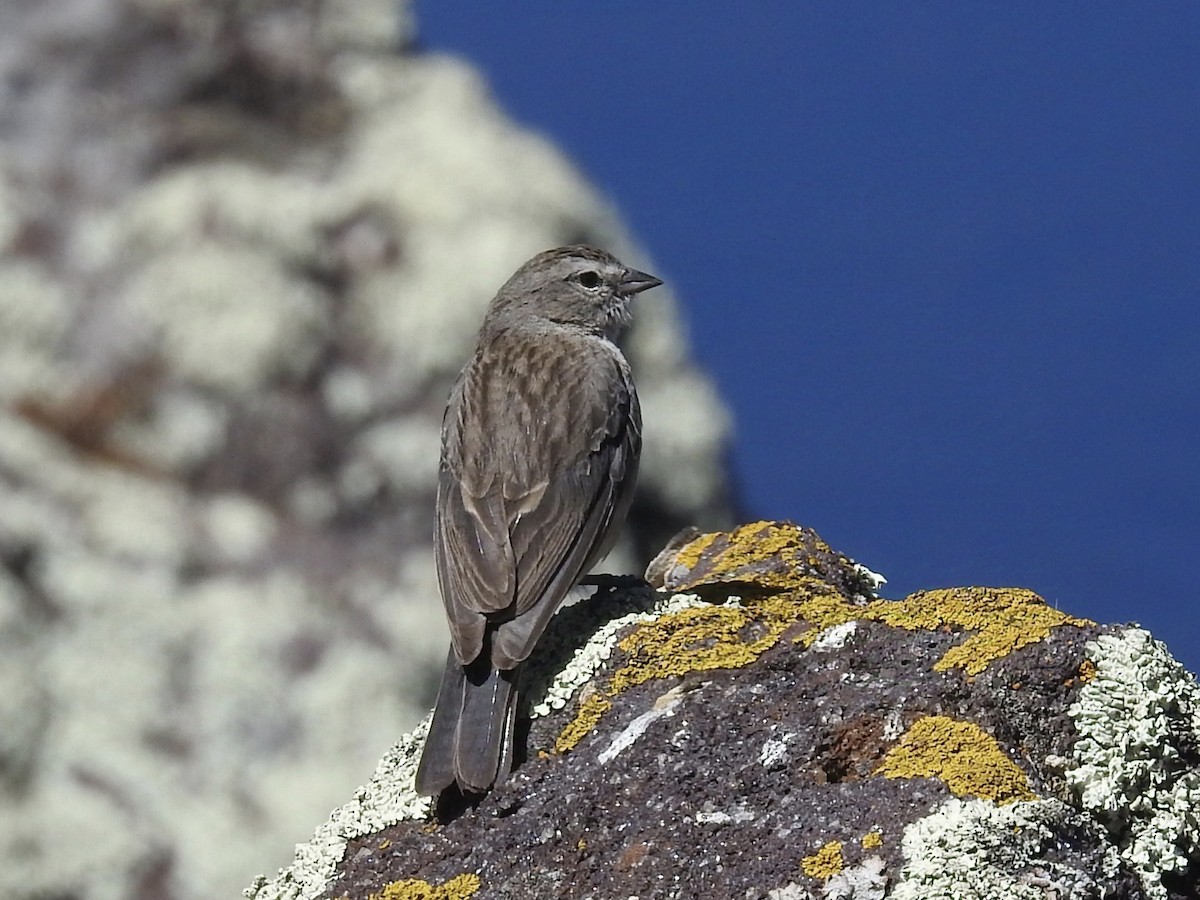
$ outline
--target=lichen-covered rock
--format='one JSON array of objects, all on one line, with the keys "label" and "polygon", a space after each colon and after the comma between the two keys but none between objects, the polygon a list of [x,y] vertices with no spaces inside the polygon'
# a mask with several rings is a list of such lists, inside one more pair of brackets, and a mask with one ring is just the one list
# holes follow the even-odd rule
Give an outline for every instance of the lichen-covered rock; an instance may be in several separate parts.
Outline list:
[{"label": "lichen-covered rock", "polygon": [[[431,560],[432,511],[442,405],[490,296],[523,259],[551,245],[591,239],[634,261],[639,255],[608,204],[549,142],[506,119],[467,62],[418,51],[408,3],[388,0],[57,0],[4,4],[0,34],[0,895],[16,898],[203,898],[232,895],[272,858],[281,864],[301,835],[426,708],[447,641]],[[627,528],[626,561],[683,524],[728,514],[722,452],[727,422],[710,384],[690,361],[669,293],[642,306],[628,346],[647,414],[642,496]]]},{"label": "lichen-covered rock", "polygon": [[1200,855],[1196,789],[1200,768],[1197,684],[1157,643],[1139,629],[1103,626],[1056,611],[1027,590],[974,587],[925,592],[895,602],[874,597],[880,579],[797,525],[762,522],[684,542],[655,566],[674,587],[608,589],[559,613],[529,664],[527,754],[509,782],[469,802],[447,793],[437,808],[411,791],[422,728],[395,747],[354,802],[340,811],[275,879],[260,879],[247,893],[253,900],[430,897],[718,897],[960,900],[964,898],[1196,898]]}]

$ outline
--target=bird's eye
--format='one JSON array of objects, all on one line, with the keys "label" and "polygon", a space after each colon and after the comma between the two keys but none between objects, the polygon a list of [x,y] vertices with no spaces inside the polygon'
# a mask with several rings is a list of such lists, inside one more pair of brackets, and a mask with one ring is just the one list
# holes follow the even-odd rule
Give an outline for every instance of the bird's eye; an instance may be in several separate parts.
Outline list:
[{"label": "bird's eye", "polygon": [[579,274],[578,279],[580,284],[584,287],[590,289],[598,287],[601,280],[599,275],[596,271],[588,270]]}]

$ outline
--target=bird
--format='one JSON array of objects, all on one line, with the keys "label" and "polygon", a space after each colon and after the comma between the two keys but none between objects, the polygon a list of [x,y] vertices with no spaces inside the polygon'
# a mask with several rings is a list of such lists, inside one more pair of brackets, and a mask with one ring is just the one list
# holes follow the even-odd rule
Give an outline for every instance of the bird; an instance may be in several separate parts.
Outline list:
[{"label": "bird", "polygon": [[443,419],[435,518],[435,558],[439,589],[451,633],[451,646],[415,779],[420,795],[438,795],[454,784],[462,794],[482,794],[505,781],[513,766],[518,673],[566,595],[611,548],[631,504],[642,444],[641,411],[629,364],[614,341],[632,319],[632,298],[663,283],[661,279],[625,265],[607,251],[585,244],[546,250],[520,266],[493,298],[485,312],[474,350],[453,385]]}]

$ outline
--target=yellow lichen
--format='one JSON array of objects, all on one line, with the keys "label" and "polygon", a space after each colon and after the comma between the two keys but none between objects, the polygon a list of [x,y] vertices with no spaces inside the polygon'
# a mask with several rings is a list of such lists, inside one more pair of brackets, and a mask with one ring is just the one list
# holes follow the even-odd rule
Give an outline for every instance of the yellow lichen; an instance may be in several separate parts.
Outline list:
[{"label": "yellow lichen", "polygon": [[1030,790],[1026,775],[1004,752],[995,739],[973,723],[942,716],[927,716],[914,723],[876,769],[875,774],[891,778],[930,777],[943,781],[955,796],[984,798],[1003,804],[1019,800],[1034,800],[1037,796]]},{"label": "yellow lichen", "polygon": [[1095,677],[1097,670],[1095,663],[1090,660],[1085,658],[1079,667],[1079,679],[1081,683],[1085,683],[1089,682]]},{"label": "yellow lichen", "polygon": [[797,605],[787,598],[771,597],[750,604],[690,608],[666,615],[635,630],[617,645],[628,654],[628,659],[612,680],[618,691],[643,683],[653,678],[714,669],[741,667],[751,662],[776,643],[784,630],[797,619]]},{"label": "yellow lichen", "polygon": [[751,604],[689,608],[665,615],[634,630],[617,645],[627,654],[626,663],[615,671],[604,686],[584,699],[576,715],[555,740],[555,749],[560,752],[573,749],[612,705],[610,698],[655,678],[686,675],[691,672],[742,667],[752,662],[778,641],[784,630],[797,620],[796,602],[783,597],[770,597]]},{"label": "yellow lichen", "polygon": [[843,596],[830,589],[822,592],[813,592],[797,601],[797,616],[814,626],[797,635],[793,641],[807,648],[816,640],[825,629],[851,621],[862,618],[867,607],[852,604]]},{"label": "yellow lichen", "polygon": [[813,532],[789,522],[758,521],[738,527],[732,531],[703,534],[682,548],[675,557],[675,567],[686,573],[673,584],[676,590],[733,582],[744,583],[771,589],[797,588],[813,577],[813,573],[820,570],[822,561],[817,554],[827,555],[826,565],[838,559],[848,568],[853,563],[837,554]]},{"label": "yellow lichen", "polygon": [[930,630],[949,625],[976,633],[950,650],[933,666],[937,672],[959,667],[969,675],[978,675],[991,663],[1025,646],[1043,640],[1056,627],[1064,625],[1084,626],[1094,624],[1088,620],[1071,617],[1047,605],[1041,597],[1029,590],[1017,588],[966,587],[917,592],[900,603],[880,601],[871,604],[865,617],[911,630]]},{"label": "yellow lichen", "polygon": [[675,561],[677,566],[681,566],[689,570],[695,567],[704,551],[720,536],[720,532],[704,533],[680,549]]},{"label": "yellow lichen", "polygon": [[746,666],[775,644],[788,628],[801,622],[811,625],[792,639],[806,648],[827,628],[855,620],[877,621],[908,630],[935,630],[954,626],[975,633],[949,650],[932,666],[937,672],[960,667],[967,675],[976,675],[1007,654],[1045,638],[1053,628],[1063,625],[1089,625],[1090,621],[1071,617],[1047,606],[1039,596],[1025,589],[972,587],[920,592],[902,601],[879,600],[862,607],[830,588],[811,581],[804,588],[740,604],[695,607],[672,613],[638,627],[618,645],[629,655],[625,664],[613,674],[599,694],[585,700],[573,721],[562,732],[554,745],[559,752],[574,748],[612,705],[607,699],[653,678],[677,676],[691,672]]},{"label": "yellow lichen", "polygon": [[861,840],[861,846],[865,849],[877,849],[883,845],[883,838],[882,833],[879,829],[875,829],[864,835]]},{"label": "yellow lichen", "polygon": [[560,733],[555,742],[555,750],[560,753],[573,749],[586,735],[590,733],[601,718],[612,706],[611,700],[595,691],[583,700],[576,715]]},{"label": "yellow lichen", "polygon": [[842,872],[845,865],[842,853],[842,842],[834,840],[827,843],[814,854],[803,858],[800,865],[807,876],[824,880]]},{"label": "yellow lichen", "polygon": [[[881,600],[862,606],[831,590],[821,597],[803,597],[802,615],[820,629],[856,619],[878,621],[909,630],[932,630],[948,627],[973,632],[966,640],[951,649],[933,666],[938,672],[960,667],[968,675],[978,675],[991,663],[1020,648],[1044,639],[1053,628],[1065,625],[1092,625],[1089,620],[1072,617],[1050,607],[1034,592],[1017,588],[964,587],[917,592],[901,602]],[[817,553],[837,557],[814,533],[789,523],[761,521],[745,525],[727,533],[710,533],[698,537],[679,552],[677,564],[693,573],[679,587],[713,586],[728,581],[743,581],[762,587],[809,594],[816,588],[814,575],[822,569]],[[795,638],[807,646],[817,635],[810,633]]]},{"label": "yellow lichen", "polygon": [[[901,601],[879,600],[863,605],[818,578],[822,566],[837,565],[837,556],[813,533],[789,523],[755,522],[728,533],[704,534],[681,549],[676,563],[688,570],[703,569],[682,583],[713,587],[726,581],[745,582],[782,591],[733,604],[695,607],[669,614],[635,628],[619,645],[628,658],[591,697],[582,702],[576,716],[555,741],[559,753],[575,747],[611,706],[611,697],[652,679],[715,669],[742,667],[754,661],[791,629],[794,642],[807,648],[829,627],[857,620],[881,622],[904,630],[960,630],[970,633],[932,665],[937,672],[958,668],[973,677],[1013,651],[1045,639],[1054,628],[1065,625],[1086,626],[1094,623],[1060,613],[1031,591],[1017,588],[969,587],[918,592]],[[815,554],[829,555],[823,563]]]},{"label": "yellow lichen", "polygon": [[435,886],[422,879],[409,879],[393,882],[385,886],[382,892],[370,895],[370,900],[469,900],[481,887],[481,879],[475,874],[468,873],[457,876],[442,884]]},{"label": "yellow lichen", "polygon": [[936,672],[960,667],[967,675],[978,675],[992,663],[1025,646],[1043,640],[1053,628],[1065,625],[1085,626],[1095,624],[1088,620],[1072,617],[1050,607],[1036,593],[1020,588],[967,587],[914,593],[903,601],[877,600],[865,606],[857,606],[835,592],[812,596],[799,603],[800,614],[817,628],[799,635],[793,640],[808,647],[819,634],[819,630],[854,620],[877,621],[907,630],[936,630],[946,628],[960,628],[974,633],[961,643],[949,649],[932,667]]}]

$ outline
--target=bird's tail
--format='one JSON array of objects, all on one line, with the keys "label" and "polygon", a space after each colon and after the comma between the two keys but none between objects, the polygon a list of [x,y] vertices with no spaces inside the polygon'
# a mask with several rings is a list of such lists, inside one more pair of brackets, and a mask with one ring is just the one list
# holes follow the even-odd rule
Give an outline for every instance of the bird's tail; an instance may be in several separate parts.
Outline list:
[{"label": "bird's tail", "polygon": [[492,667],[486,651],[466,667],[459,663],[452,647],[449,653],[431,724],[416,775],[416,791],[424,795],[435,795],[456,781],[463,791],[480,793],[505,780],[512,766],[516,704],[514,686],[516,670],[502,670]]}]

